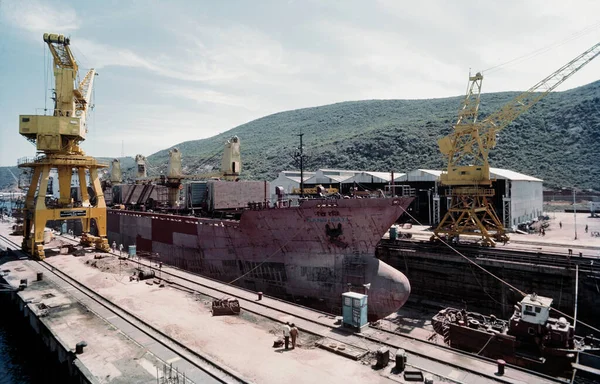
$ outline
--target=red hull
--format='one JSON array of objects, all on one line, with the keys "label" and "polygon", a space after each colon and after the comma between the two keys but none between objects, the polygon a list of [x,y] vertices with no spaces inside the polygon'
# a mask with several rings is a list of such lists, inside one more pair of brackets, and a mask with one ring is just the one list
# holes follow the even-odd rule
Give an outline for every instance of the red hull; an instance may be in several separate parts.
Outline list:
[{"label": "red hull", "polygon": [[410,285],[406,277],[400,272],[374,258],[375,248],[382,236],[412,202],[413,197],[356,199],[306,200],[298,207],[245,210],[238,221],[116,210],[108,210],[108,240],[126,246],[135,245],[139,251],[158,253],[162,262],[227,282],[232,282],[257,291],[288,299],[308,299],[321,303],[323,308],[336,313],[341,305],[341,294],[348,289],[348,285],[362,292],[364,284],[370,283],[369,298],[369,313],[373,318],[386,316],[400,308],[408,300]]}]

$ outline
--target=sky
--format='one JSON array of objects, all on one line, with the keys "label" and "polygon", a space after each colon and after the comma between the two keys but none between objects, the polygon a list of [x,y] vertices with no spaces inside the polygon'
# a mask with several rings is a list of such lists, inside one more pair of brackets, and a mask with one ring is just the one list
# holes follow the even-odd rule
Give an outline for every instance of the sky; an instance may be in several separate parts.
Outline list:
[{"label": "sky", "polygon": [[[207,138],[253,120],[277,112],[353,100],[378,99],[426,99],[456,96],[465,94],[469,71],[484,71],[483,92],[523,91],[600,41],[600,2],[592,0],[561,0],[447,1],[363,0],[184,1],[133,0],[73,1],[0,0],[0,166],[15,165],[18,158],[35,155],[35,147],[18,134],[19,114],[42,114],[53,105],[50,99],[53,82],[47,47],[41,38],[44,32],[60,33],[71,37],[71,48],[80,67],[81,77],[90,67],[99,71],[94,84],[94,108],[88,119],[89,134],[82,147],[90,156],[148,155],[185,141]],[[565,90],[600,80],[600,60],[590,63],[556,90]]]}]

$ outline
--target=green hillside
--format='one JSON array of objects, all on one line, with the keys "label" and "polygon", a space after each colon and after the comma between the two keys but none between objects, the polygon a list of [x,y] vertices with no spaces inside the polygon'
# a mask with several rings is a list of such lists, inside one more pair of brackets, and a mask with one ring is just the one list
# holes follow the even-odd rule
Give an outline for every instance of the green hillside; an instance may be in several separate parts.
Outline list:
[{"label": "green hillside", "polygon": [[[292,155],[299,142],[298,133],[304,133],[304,147],[308,156],[305,169],[336,168],[381,171],[408,171],[418,168],[443,169],[444,160],[437,147],[437,139],[449,133],[456,118],[462,97],[421,100],[373,100],[348,102],[278,113],[255,120],[208,139],[189,141],[176,145],[182,152],[185,173],[204,172],[206,166],[220,166],[220,158],[225,140],[234,135],[240,136],[244,179],[274,179],[279,171],[296,168]],[[529,111],[499,133],[498,144],[489,157],[492,167],[506,168],[544,179],[548,187],[572,187],[600,189],[600,161],[598,155],[600,136],[600,81],[576,89],[550,94]],[[497,110],[518,93],[494,93],[481,96],[480,119]],[[165,171],[168,158],[168,148],[149,156],[150,174]]]}]

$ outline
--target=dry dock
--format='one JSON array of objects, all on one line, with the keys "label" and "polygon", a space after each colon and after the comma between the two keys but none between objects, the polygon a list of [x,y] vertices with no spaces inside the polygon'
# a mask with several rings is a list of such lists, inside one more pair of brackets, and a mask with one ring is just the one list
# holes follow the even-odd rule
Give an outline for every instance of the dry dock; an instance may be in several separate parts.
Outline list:
[{"label": "dry dock", "polygon": [[[404,349],[408,356],[407,372],[414,372],[421,381],[428,377],[435,382],[480,383],[549,383],[557,381],[508,366],[504,376],[496,376],[497,364],[410,336],[411,328],[401,332],[391,332],[384,326],[364,329],[360,334],[339,327],[334,316],[268,297],[258,301],[255,293],[165,266],[156,272],[162,278],[142,281],[130,280],[131,276],[140,263],[148,266],[157,265],[148,261],[119,260],[114,254],[98,259],[96,253],[87,251],[80,256],[56,254],[41,262],[24,259],[0,261],[5,281],[15,288],[26,278],[28,287],[12,294],[13,301],[50,346],[56,350],[60,359],[71,364],[78,373],[82,382],[115,383],[154,383],[162,379],[167,366],[177,370],[189,382],[313,383],[315,379],[336,383],[368,382],[372,383],[415,382],[405,380],[404,374],[393,371],[393,363],[382,369],[374,369],[376,350],[387,347],[393,359],[398,348]],[[294,322],[300,330],[299,348],[289,351],[273,347],[274,340],[280,336],[282,323],[287,321]],[[240,301],[242,315],[213,317],[210,311],[212,298],[235,297]],[[20,236],[7,236],[8,226],[2,223],[2,240],[11,248],[20,243]],[[86,343],[82,353],[76,353],[76,344],[82,341]],[[39,273],[43,273],[41,281],[36,281]]]}]

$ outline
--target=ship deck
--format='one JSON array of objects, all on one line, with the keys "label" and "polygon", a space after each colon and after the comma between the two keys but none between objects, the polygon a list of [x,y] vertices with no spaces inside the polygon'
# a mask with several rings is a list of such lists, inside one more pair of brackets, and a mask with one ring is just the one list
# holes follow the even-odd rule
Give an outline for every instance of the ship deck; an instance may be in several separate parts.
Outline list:
[{"label": "ship deck", "polygon": [[[40,318],[51,331],[73,348],[78,339],[85,339],[89,345],[77,360],[100,382],[130,382],[135,377],[136,382],[156,382],[155,371],[162,372],[162,367],[171,364],[193,382],[243,382],[278,383],[291,380],[295,383],[311,383],[318,379],[334,383],[369,382],[378,383],[407,382],[402,373],[396,373],[391,364],[384,369],[374,369],[375,353],[380,347],[388,347],[392,361],[397,349],[402,348],[408,353],[407,370],[420,372],[438,382],[483,383],[550,383],[556,380],[509,366],[503,376],[496,375],[497,363],[421,340],[409,333],[386,331],[383,321],[378,328],[365,328],[358,334],[336,324],[335,316],[266,296],[258,302],[256,293],[176,269],[163,266],[160,273],[164,287],[151,281],[130,281],[129,277],[140,264],[150,267],[154,263],[144,260],[119,260],[116,254],[95,260],[96,253],[88,250],[82,256],[66,255],[52,255],[46,259],[47,265],[26,259],[3,262],[2,269],[10,269],[8,280],[14,286],[23,278],[35,280],[36,272],[44,271],[44,281],[33,283],[18,295],[24,300],[53,305],[41,296],[50,293],[72,303],[77,303],[90,310],[82,316],[59,311]],[[94,300],[67,284],[62,272],[164,335],[156,338],[148,328],[145,332],[124,320],[126,316],[113,308],[112,312],[99,307],[98,299]],[[288,351],[273,347],[273,342],[281,333],[282,324],[287,321],[295,323],[300,330],[299,348]],[[243,315],[212,317],[210,311],[211,298],[236,297],[240,303]],[[1,224],[0,235],[8,235],[8,226]],[[20,236],[7,236],[13,242],[20,243]]]}]

